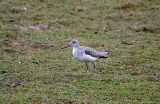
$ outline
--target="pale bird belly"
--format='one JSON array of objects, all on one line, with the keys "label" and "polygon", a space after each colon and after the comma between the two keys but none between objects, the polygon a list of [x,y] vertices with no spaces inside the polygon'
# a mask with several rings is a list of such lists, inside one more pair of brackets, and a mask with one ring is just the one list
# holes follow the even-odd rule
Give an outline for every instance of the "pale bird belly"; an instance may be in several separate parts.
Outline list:
[{"label": "pale bird belly", "polygon": [[89,55],[83,54],[79,54],[75,51],[73,49],[72,55],[73,53],[74,59],[75,57],[78,61],[83,62],[92,62],[97,60],[98,59]]},{"label": "pale bird belly", "polygon": [[93,62],[97,60],[98,59],[89,55],[83,54],[80,61],[83,62]]}]

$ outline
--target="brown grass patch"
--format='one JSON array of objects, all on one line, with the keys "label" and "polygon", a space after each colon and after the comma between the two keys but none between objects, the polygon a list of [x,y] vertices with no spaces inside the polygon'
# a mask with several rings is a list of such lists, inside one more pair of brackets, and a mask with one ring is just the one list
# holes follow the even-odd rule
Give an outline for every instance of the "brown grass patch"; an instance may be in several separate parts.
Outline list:
[{"label": "brown grass patch", "polygon": [[124,3],[115,7],[115,9],[119,9],[128,10],[134,10],[138,7],[143,7],[144,5],[145,4],[141,1],[137,1],[139,2],[130,2]]},{"label": "brown grass patch", "polygon": [[156,10],[160,10],[160,5],[157,5],[153,7],[150,9]]},{"label": "brown grass patch", "polygon": [[139,41],[135,41],[129,42],[130,41],[126,41],[122,42],[122,44],[129,45],[134,45],[139,44]]},{"label": "brown grass patch", "polygon": [[21,30],[45,30],[49,28],[49,26],[48,25],[40,24],[36,24],[38,25],[30,26],[25,26],[15,25],[15,27],[19,28]]},{"label": "brown grass patch", "polygon": [[131,9],[135,9],[136,5],[132,3],[127,3],[120,5],[114,8],[117,9],[126,9],[124,10],[128,9],[130,10]]},{"label": "brown grass patch", "polygon": [[128,27],[131,29],[137,32],[147,32],[156,33],[160,33],[160,27],[157,27],[153,25],[140,25],[138,26],[134,26]]}]

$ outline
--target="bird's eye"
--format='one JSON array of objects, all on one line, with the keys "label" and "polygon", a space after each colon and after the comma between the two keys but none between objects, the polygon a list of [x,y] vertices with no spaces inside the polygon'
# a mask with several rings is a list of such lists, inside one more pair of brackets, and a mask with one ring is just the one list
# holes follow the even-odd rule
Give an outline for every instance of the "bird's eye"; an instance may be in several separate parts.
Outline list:
[{"label": "bird's eye", "polygon": [[74,41],[73,43],[75,43]]}]

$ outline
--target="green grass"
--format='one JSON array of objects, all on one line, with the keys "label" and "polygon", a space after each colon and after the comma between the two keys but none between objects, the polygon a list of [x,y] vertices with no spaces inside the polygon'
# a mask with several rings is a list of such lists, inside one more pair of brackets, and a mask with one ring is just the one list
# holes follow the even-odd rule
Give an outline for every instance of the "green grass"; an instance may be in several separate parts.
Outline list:
[{"label": "green grass", "polygon": [[[160,103],[160,10],[160,4],[159,0],[108,0],[29,0],[0,0],[0,97],[0,103],[52,103],[61,104],[65,103],[72,104],[70,103],[100,104],[100,103],[104,104],[108,103],[112,104],[135,103],[156,104]],[[60,48],[68,44],[73,39],[77,39],[80,43],[80,45],[88,46],[100,51],[103,50],[107,50],[111,53],[109,58],[96,61],[96,71],[95,76],[91,77],[93,67],[91,63],[89,66],[90,69],[84,79],[83,76],[85,69],[85,65],[77,61],[72,57],[71,48],[66,49],[62,51]],[[37,26],[40,30],[29,29],[29,26]],[[25,28],[28,30],[23,30],[18,27]],[[40,23],[42,27],[39,26]]]}]

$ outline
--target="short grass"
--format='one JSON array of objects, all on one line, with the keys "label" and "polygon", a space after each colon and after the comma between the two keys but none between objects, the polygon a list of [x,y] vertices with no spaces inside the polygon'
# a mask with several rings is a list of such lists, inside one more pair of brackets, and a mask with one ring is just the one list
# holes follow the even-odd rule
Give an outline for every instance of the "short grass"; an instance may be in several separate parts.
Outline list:
[{"label": "short grass", "polygon": [[[159,0],[0,0],[0,103],[48,103],[54,103],[58,104],[67,103],[71,104],[72,103],[104,104],[108,103],[112,104],[123,103],[135,103],[156,104],[160,103],[160,4]],[[85,69],[85,65],[76,61],[72,56],[71,51],[71,47],[62,51],[60,48],[68,44],[73,39],[78,39],[81,45],[88,46],[100,51],[104,50],[108,50],[110,54],[109,58],[96,61],[96,74],[92,77],[90,76],[92,72],[93,66],[89,65],[90,69],[84,79],[83,76]]]}]

